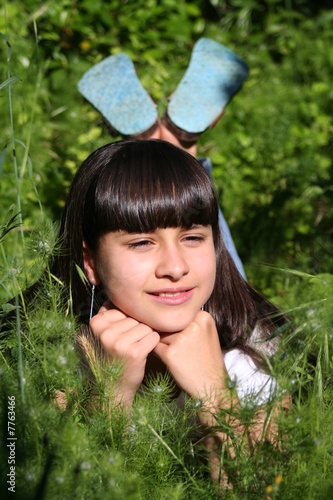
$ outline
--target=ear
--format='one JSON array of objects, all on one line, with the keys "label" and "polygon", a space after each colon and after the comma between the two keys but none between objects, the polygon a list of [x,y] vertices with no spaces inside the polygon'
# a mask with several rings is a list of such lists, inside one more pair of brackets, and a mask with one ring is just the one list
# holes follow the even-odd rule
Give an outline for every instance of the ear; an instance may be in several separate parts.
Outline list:
[{"label": "ear", "polygon": [[98,285],[100,282],[97,272],[95,268],[95,261],[93,252],[90,250],[85,241],[83,241],[83,249],[84,271],[87,278],[92,285]]}]

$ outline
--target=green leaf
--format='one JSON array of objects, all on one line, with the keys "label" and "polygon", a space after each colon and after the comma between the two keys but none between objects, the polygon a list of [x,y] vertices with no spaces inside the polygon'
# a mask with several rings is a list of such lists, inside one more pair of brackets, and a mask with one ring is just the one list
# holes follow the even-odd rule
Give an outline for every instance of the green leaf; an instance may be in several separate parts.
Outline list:
[{"label": "green leaf", "polygon": [[7,145],[5,145],[0,155],[0,177],[2,172],[2,171],[5,160],[6,153],[7,147]]},{"label": "green leaf", "polygon": [[3,313],[6,314],[14,310],[16,310],[17,307],[15,305],[8,303],[6,303],[1,306]]},{"label": "green leaf", "polygon": [[17,220],[19,216],[19,213],[18,213],[14,215],[2,226],[0,226],[0,244],[3,240],[3,239],[5,236],[7,234],[13,229],[20,226],[20,224],[19,220]]},{"label": "green leaf", "polygon": [[8,50],[8,59],[7,59],[9,62],[11,55],[11,47],[9,42],[8,41],[8,40],[3,33],[0,32],[0,37],[6,42]]},{"label": "green leaf", "polygon": [[[30,154],[28,153],[27,152],[28,170],[29,178],[33,189],[37,197],[38,203],[42,214],[43,214],[43,210],[40,198],[36,187],[33,180],[33,173],[32,162]],[[18,139],[15,139],[15,142],[19,143],[24,149],[28,152],[28,149],[24,142]]]},{"label": "green leaf", "polygon": [[75,266],[81,280],[84,284],[88,284],[88,282],[87,278],[84,273],[82,269],[75,263]]},{"label": "green leaf", "polygon": [[22,81],[21,80],[18,76],[12,76],[0,84],[0,90],[2,90],[6,88],[11,85],[12,85],[18,81]]},{"label": "green leaf", "polygon": [[32,167],[32,161],[29,153],[28,155],[28,172],[31,184],[34,191],[35,191],[41,212],[42,214],[43,212],[43,210],[40,198],[36,187],[33,181],[32,172],[33,174]]},{"label": "green leaf", "polygon": [[273,338],[283,333],[287,330],[293,325],[293,321],[289,321],[278,328],[272,332],[272,333],[268,340]]}]

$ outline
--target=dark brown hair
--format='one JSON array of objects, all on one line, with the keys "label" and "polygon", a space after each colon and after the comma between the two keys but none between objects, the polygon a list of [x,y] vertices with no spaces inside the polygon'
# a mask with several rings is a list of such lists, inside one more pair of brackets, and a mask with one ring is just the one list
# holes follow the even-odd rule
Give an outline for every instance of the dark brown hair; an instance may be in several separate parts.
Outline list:
[{"label": "dark brown hair", "polygon": [[[285,321],[274,306],[247,283],[239,273],[224,244],[218,223],[218,202],[210,179],[201,165],[194,157],[167,142],[155,140],[144,141],[136,140],[127,140],[106,145],[92,153],[82,165],[74,178],[63,215],[60,235],[65,252],[53,262],[53,272],[61,278],[71,292],[74,312],[80,316],[83,322],[88,323],[91,296],[89,289],[80,276],[75,265],[83,269],[83,257],[82,244],[84,240],[91,250],[95,250],[102,235],[110,231],[123,230],[130,232],[151,232],[158,228],[179,227],[190,228],[193,224],[212,225],[217,267],[215,287],[205,307],[215,320],[222,347],[227,349],[238,347],[256,358],[256,351],[251,346],[249,340],[256,326],[262,338],[266,338]],[[104,291],[98,290],[102,303]]]}]

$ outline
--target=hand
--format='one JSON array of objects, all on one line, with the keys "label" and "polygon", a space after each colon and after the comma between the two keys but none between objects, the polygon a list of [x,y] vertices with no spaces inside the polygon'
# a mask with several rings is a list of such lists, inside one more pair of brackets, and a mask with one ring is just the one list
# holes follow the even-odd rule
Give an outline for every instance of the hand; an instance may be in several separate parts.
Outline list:
[{"label": "hand", "polygon": [[121,311],[114,309],[110,309],[110,303],[105,303],[100,309],[98,313],[91,319],[90,324],[91,331],[99,340],[103,349],[110,360],[115,360],[120,362],[123,366],[122,378],[117,388],[117,399],[132,405],[135,394],[143,380],[145,372],[145,367],[148,355],[157,345],[160,339],[159,335],[148,326],[139,322],[132,318],[128,317]]},{"label": "hand", "polygon": [[225,392],[225,381],[227,373],[214,320],[211,315],[200,310],[189,326],[179,333],[167,334],[161,334],[159,344],[155,347],[154,351],[157,355],[167,367],[177,384],[193,398],[196,398],[211,402],[214,406],[220,398],[222,392]]}]

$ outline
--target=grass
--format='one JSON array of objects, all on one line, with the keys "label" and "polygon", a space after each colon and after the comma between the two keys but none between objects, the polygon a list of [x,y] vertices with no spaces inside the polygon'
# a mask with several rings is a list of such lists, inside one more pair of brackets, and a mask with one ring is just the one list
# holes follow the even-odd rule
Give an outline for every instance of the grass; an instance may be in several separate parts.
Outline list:
[{"label": "grass", "polygon": [[[9,450],[7,446],[12,398],[15,397],[15,470],[17,498],[45,498],[212,499],[220,496],[217,486],[211,482],[204,448],[196,422],[196,403],[186,399],[183,412],[172,401],[172,380],[160,377],[152,379],[144,394],[138,396],[130,419],[119,409],[109,409],[108,395],[120,371],[114,365],[97,368],[95,384],[88,381],[82,373],[76,345],[77,324],[63,297],[62,284],[47,272],[33,303],[25,303],[23,292],[28,285],[40,278],[56,245],[57,226],[50,222],[48,208],[39,204],[36,179],[41,176],[40,187],[51,190],[50,182],[43,184],[43,171],[39,164],[35,140],[41,150],[48,149],[56,159],[56,150],[49,148],[49,128],[41,120],[39,96],[46,96],[40,71],[32,84],[26,79],[27,96],[34,96],[31,107],[19,112],[15,87],[21,81],[11,76],[12,55],[7,35],[1,38],[8,50],[6,77],[0,88],[8,107],[7,124],[0,159],[1,188],[11,204],[0,228],[1,289],[0,330],[0,380],[1,436],[0,463],[1,491],[8,493]],[[236,457],[221,456],[221,462],[232,480],[233,486],[222,493],[224,498],[327,499],[333,496],[333,277],[330,273],[312,274],[280,268],[266,267],[270,282],[277,281],[280,285],[274,289],[267,287],[277,301],[292,317],[294,332],[280,331],[280,351],[271,363],[272,374],[277,378],[281,396],[287,391],[293,398],[292,410],[280,415],[276,447],[264,442],[250,453],[245,453],[242,442],[237,443]],[[74,146],[68,152],[67,174],[60,173],[62,190],[67,187],[80,153]],[[242,111],[236,105],[235,112],[241,121],[230,141],[232,146],[226,156],[239,141],[246,141],[243,130]],[[102,141],[100,129],[85,135],[80,135],[83,144]],[[247,424],[255,417],[250,405],[241,409],[238,417]],[[234,182],[231,178],[228,199],[232,198],[232,184],[238,195],[241,183],[238,176]],[[225,429],[229,415],[220,414],[217,424]],[[68,402],[65,407],[56,403],[60,390]],[[63,125],[56,120],[52,125],[58,134]],[[273,128],[267,134],[270,146],[275,133]],[[11,325],[4,324],[7,314],[13,317]],[[92,113],[85,126],[94,123],[95,117]],[[254,72],[252,88],[259,83]],[[54,118],[63,114],[59,106]],[[57,85],[57,75],[53,73],[53,84]],[[261,280],[265,280],[265,271],[261,271]],[[38,36],[35,22],[34,37]],[[14,296],[15,303],[7,302]],[[250,146],[247,152],[249,162]]]},{"label": "grass", "polygon": [[[76,320],[65,314],[66,306],[62,301],[60,284],[46,282],[35,302],[29,307],[23,320],[22,344],[25,403],[21,398],[17,342],[15,338],[15,327],[2,338],[1,375],[2,442],[6,442],[7,432],[8,396],[16,396],[16,473],[17,495],[26,498],[101,498],[107,496],[114,498],[217,498],[216,486],[210,481],[203,445],[199,436],[195,416],[198,409],[194,401],[186,400],[184,412],[172,402],[172,382],[167,377],[152,378],[146,391],[137,398],[130,421],[119,409],[108,410],[109,381],[116,380],[119,373],[115,367],[106,366],[98,384],[89,385],[81,373],[79,357],[75,348]],[[279,417],[279,432],[276,447],[264,442],[251,453],[245,453],[240,441],[233,461],[227,454],[223,458],[223,466],[233,480],[233,487],[224,493],[225,498],[329,498],[333,487],[332,474],[333,470],[332,359],[333,348],[331,302],[333,281],[325,290],[325,299],[317,299],[318,290],[313,290],[313,299],[306,305],[294,311],[295,333],[282,337],[280,350],[271,370],[278,380],[281,392],[288,391],[293,397],[293,408]],[[250,405],[241,409],[239,417],[243,422],[252,422],[253,410]],[[2,485],[6,482],[8,451],[2,447]],[[59,389],[65,394],[68,402],[66,407],[57,407],[55,400]],[[310,284],[303,277],[295,289],[299,293]],[[228,415],[220,414],[219,425],[225,429]]]}]

